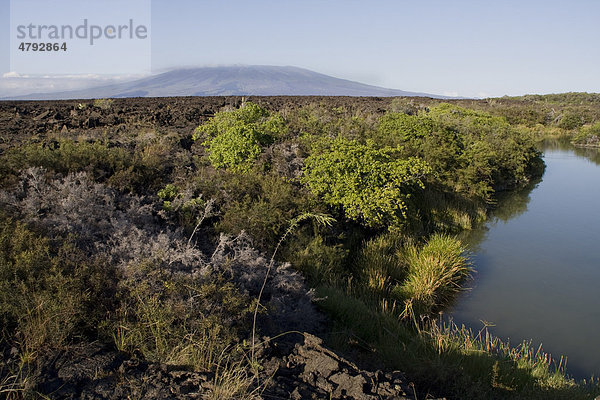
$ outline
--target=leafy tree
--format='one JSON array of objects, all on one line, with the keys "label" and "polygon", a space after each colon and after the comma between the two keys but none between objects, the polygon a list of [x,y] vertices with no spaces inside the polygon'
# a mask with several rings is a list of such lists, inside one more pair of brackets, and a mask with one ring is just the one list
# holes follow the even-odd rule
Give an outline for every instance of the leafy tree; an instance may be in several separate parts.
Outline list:
[{"label": "leafy tree", "polygon": [[328,204],[335,206],[342,206],[347,216],[353,219],[363,221],[367,226],[376,227],[401,224],[406,215],[406,202],[413,186],[423,186],[422,179],[429,171],[428,165],[418,158],[399,159],[398,155],[400,149],[388,147],[378,149],[372,141],[362,144],[355,140],[339,139],[325,139],[317,144],[317,148],[307,159],[302,181],[317,195],[321,195]]}]

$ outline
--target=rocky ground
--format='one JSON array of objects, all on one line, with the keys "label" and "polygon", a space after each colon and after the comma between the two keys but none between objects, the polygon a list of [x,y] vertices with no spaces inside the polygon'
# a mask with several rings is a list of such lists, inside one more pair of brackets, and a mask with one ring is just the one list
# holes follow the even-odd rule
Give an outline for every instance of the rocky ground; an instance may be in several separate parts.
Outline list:
[{"label": "rocky ground", "polygon": [[[40,382],[37,389],[51,398],[72,399],[167,399],[171,398],[190,399],[201,399],[215,395],[215,389],[220,383],[211,372],[203,373],[186,370],[176,366],[144,363],[127,357],[101,344],[96,343],[72,347],[45,361],[32,377],[32,381]],[[265,360],[260,383],[254,390],[254,398],[273,399],[350,399],[368,400],[375,399],[415,399],[415,389],[401,372],[365,371],[323,346],[320,338],[309,334],[299,335],[297,343],[268,341],[261,347],[261,358]]]},{"label": "rocky ground", "polygon": [[[384,113],[394,99],[390,98],[371,98],[299,96],[249,97],[229,96],[227,97],[184,97],[162,98],[130,98],[99,101],[89,100],[37,101],[0,101],[0,123],[1,147],[5,147],[10,139],[54,132],[67,136],[85,133],[90,136],[100,134],[109,136],[145,127],[151,127],[163,132],[172,132],[191,135],[194,129],[201,123],[225,107],[239,107],[243,101],[252,101],[269,110],[282,110],[286,108],[296,108],[312,104],[334,107],[342,107],[351,112],[359,111],[373,113]],[[432,99],[418,98],[410,98],[414,104],[427,103]]]}]

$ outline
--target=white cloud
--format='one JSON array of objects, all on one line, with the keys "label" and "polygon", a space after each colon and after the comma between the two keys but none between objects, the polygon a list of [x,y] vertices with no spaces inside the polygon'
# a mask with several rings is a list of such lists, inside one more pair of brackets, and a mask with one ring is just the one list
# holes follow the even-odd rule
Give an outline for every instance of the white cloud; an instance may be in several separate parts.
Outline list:
[{"label": "white cloud", "polygon": [[7,72],[2,75],[2,78],[19,78],[23,76],[17,72],[13,71],[9,72]]},{"label": "white cloud", "polygon": [[37,93],[46,93],[58,91],[65,91],[82,89],[138,79],[147,76],[135,74],[117,75],[84,74],[78,75],[31,75],[21,74],[14,71],[3,73],[0,79],[0,98],[7,97],[12,97]]},{"label": "white cloud", "polygon": [[118,80],[120,81],[124,80],[137,79],[148,76],[148,74],[136,74],[114,75],[88,74],[63,74],[41,75],[34,75],[22,74],[15,71],[10,71],[12,72],[7,72],[2,75],[2,78],[20,78],[43,79],[70,79],[79,80],[88,79],[97,80],[114,81]]}]

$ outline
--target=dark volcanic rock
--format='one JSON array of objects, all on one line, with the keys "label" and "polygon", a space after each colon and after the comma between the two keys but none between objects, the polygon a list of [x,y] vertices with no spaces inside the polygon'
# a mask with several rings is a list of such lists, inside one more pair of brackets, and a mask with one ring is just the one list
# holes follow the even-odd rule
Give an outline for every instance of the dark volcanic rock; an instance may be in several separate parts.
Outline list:
[{"label": "dark volcanic rock", "polygon": [[100,344],[87,344],[73,347],[68,350],[55,355],[53,359],[42,361],[43,367],[39,368],[33,379],[37,384],[36,390],[52,398],[61,399],[120,399],[124,398],[169,399],[173,398],[190,399],[201,398],[202,393],[209,391],[215,375],[188,371],[165,365],[145,363],[137,360],[125,358],[122,354],[112,350]]},{"label": "dark volcanic rock", "polygon": [[[136,132],[142,129],[156,129],[163,133],[172,133],[184,137],[191,136],[196,127],[225,107],[238,108],[244,101],[252,101],[269,110],[279,110],[296,108],[312,104],[323,105],[327,107],[345,107],[350,113],[363,112],[384,113],[394,98],[305,96],[247,97],[238,96],[218,97],[206,97],[135,98],[115,99],[104,108],[96,107],[93,100],[29,101],[0,101],[0,125],[3,136],[0,142],[0,149],[12,146],[21,141],[30,139],[32,134],[59,134],[65,125],[69,131],[64,137],[76,138],[80,135],[99,139],[115,137],[123,134],[122,130]],[[426,98],[411,98],[418,104],[433,101]],[[50,115],[54,116],[51,124],[49,119]]]},{"label": "dark volcanic rock", "polygon": [[[133,398],[156,399],[199,399],[214,395],[215,372],[194,372],[178,366],[148,363],[129,358],[101,344],[93,343],[73,347],[44,360],[32,378],[32,382],[37,382],[36,390],[52,398],[63,399],[87,399],[91,400]],[[364,400],[387,399],[414,399],[413,392],[402,372],[361,371],[356,365],[323,346],[320,338],[306,333],[295,344],[291,342],[272,342],[267,339],[259,350],[263,367],[259,381],[269,383],[256,389],[254,398],[277,399],[350,399]]]},{"label": "dark volcanic rock", "polygon": [[403,374],[398,372],[384,373],[380,371],[375,372],[360,370],[356,365],[324,347],[320,338],[306,333],[301,343],[297,343],[288,355],[277,355],[277,344],[272,345],[270,350],[274,355],[265,362],[265,372],[273,374],[272,383],[263,394],[265,398],[317,399],[323,398],[332,399],[358,399],[363,400],[386,399],[414,399],[407,393],[412,392]]}]

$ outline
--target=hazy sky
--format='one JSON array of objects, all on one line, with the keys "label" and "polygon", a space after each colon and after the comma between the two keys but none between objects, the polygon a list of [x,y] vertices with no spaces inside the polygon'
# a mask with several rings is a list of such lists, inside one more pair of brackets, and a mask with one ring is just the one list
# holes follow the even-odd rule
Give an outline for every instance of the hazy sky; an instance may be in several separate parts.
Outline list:
[{"label": "hazy sky", "polygon": [[[339,77],[391,88],[440,94],[480,97],[573,91],[600,92],[600,0],[555,1],[551,0],[489,1],[480,0],[408,1],[297,0],[247,1],[152,0],[152,72],[180,66],[243,64],[292,65]],[[0,75],[9,72],[9,0],[0,0]],[[59,7],[61,0],[53,0]]]}]

